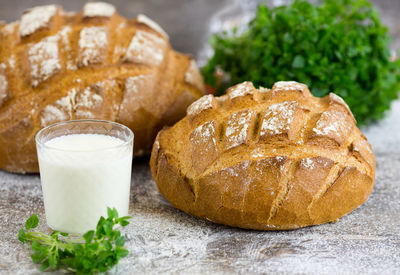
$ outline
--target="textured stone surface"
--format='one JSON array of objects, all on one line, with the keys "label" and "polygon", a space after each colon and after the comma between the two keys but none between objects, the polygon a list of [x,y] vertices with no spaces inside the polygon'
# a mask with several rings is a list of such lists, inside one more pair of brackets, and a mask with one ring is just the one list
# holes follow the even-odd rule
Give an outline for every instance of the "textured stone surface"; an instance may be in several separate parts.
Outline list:
[{"label": "textured stone surface", "polygon": [[[140,273],[203,273],[207,272],[226,273],[268,272],[279,273],[310,273],[365,274],[369,273],[394,274],[400,273],[400,154],[399,142],[400,138],[400,100],[393,104],[392,110],[383,121],[364,129],[375,150],[377,158],[377,168],[375,189],[366,203],[347,216],[334,223],[291,231],[275,232],[263,232],[235,229],[200,220],[173,208],[158,192],[149,170],[146,159],[136,160],[134,164],[131,197],[130,213],[133,217],[132,222],[124,231],[128,237],[127,246],[132,253],[122,261],[115,273],[124,274],[134,271]],[[29,248],[19,243],[16,238],[17,231],[32,212],[38,213],[42,223],[39,230],[48,230],[44,222],[44,211],[39,177],[35,175],[17,175],[0,171],[0,273],[21,274],[37,272],[37,267],[29,260]]]},{"label": "textured stone surface", "polygon": [[[393,104],[392,110],[384,120],[363,130],[372,144],[377,158],[376,181],[374,191],[366,203],[336,223],[283,232],[263,232],[235,229],[200,220],[173,208],[158,192],[150,174],[146,159],[136,160],[134,165],[131,198],[130,213],[133,217],[132,222],[124,231],[129,239],[126,244],[131,253],[119,266],[115,273],[124,274],[139,273],[172,273],[176,274],[199,273],[227,274],[234,272],[242,274],[249,273],[285,274],[290,273],[323,274],[400,274],[400,100]],[[0,171],[0,274],[31,274],[38,273],[36,265],[32,264],[29,256],[30,248],[19,243],[16,237],[17,232],[31,213],[38,213],[41,221],[40,230],[46,231],[43,203],[39,175],[17,175]],[[175,47],[179,50],[195,53],[201,47],[199,42],[205,39],[208,19],[227,1],[198,0],[194,1],[174,0],[175,8],[165,8],[172,2],[154,0],[132,2],[121,0],[116,2],[117,9],[128,17],[144,12],[161,24],[168,32]],[[21,1],[7,1],[0,2],[0,18],[9,21],[17,19],[23,9],[45,3],[61,3],[61,0]],[[391,34],[398,34],[394,45],[399,45],[400,27],[398,23],[399,0],[374,0],[379,8],[385,12],[384,21],[391,26]],[[82,5],[81,1],[71,0],[62,3],[66,10],[79,10]],[[191,24],[186,23],[187,18],[191,18]]]},{"label": "textured stone surface", "polygon": [[[289,272],[302,273],[372,273],[395,274],[400,272],[400,191],[399,187],[400,171],[400,156],[393,154],[383,154],[377,153],[377,173],[375,189],[367,202],[352,213],[342,218],[339,222],[292,231],[274,232],[263,232],[235,229],[200,220],[175,209],[158,193],[145,159],[134,163],[130,213],[133,217],[132,222],[124,231],[128,236],[127,246],[131,253],[119,266],[117,273],[124,274],[134,271],[140,273],[203,273],[208,272],[227,273],[264,272],[285,273]],[[18,230],[29,215],[34,212],[38,213],[42,223],[39,229],[46,231],[43,204],[39,177],[35,175],[16,175],[0,171],[0,273],[20,274],[35,273],[38,269],[29,259],[29,248],[19,243],[16,236]]]}]

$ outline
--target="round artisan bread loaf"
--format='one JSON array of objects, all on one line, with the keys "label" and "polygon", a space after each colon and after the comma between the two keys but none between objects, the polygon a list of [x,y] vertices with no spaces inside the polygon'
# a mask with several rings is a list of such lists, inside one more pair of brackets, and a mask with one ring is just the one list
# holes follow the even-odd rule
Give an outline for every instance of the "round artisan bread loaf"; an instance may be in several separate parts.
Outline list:
[{"label": "round artisan bread loaf", "polygon": [[142,14],[130,20],[118,15],[112,5],[99,2],[89,2],[80,13],[67,13],[56,5],[41,6],[27,10],[19,21],[5,25],[0,24],[0,168],[16,172],[37,172],[38,168],[34,140],[35,135],[39,129],[56,122],[74,119],[102,119],[120,122],[131,128],[135,134],[135,154],[139,155],[150,151],[156,134],[162,126],[172,124],[183,117],[188,105],[204,94],[203,80],[193,59],[172,50],[166,33],[153,21]]},{"label": "round artisan bread loaf", "polygon": [[295,82],[276,82],[272,89],[261,88],[257,90],[250,82],[245,82],[228,89],[226,96],[218,97],[208,95],[204,96],[187,108],[187,116],[170,128],[160,131],[154,144],[150,163],[152,174],[162,195],[176,207],[188,213],[214,222],[237,227],[262,230],[279,230],[292,229],[334,221],[353,210],[366,201],[373,188],[375,171],[375,161],[373,152],[365,137],[356,126],[356,122],[349,108],[341,98],[332,93],[322,99],[312,96],[306,85]]}]

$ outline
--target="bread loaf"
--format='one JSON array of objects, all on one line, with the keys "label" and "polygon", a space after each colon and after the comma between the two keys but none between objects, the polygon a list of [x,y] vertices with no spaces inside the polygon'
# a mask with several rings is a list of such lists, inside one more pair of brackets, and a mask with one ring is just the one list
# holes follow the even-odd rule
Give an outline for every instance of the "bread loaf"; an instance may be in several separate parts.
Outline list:
[{"label": "bread loaf", "polygon": [[135,155],[150,152],[156,134],[162,126],[174,123],[185,115],[186,107],[205,92],[202,78],[193,59],[172,50],[166,33],[154,22],[145,16],[141,15],[134,19],[126,19],[118,15],[111,4],[90,2],[86,4],[80,13],[68,13],[54,5],[36,7],[26,11],[22,16],[21,20],[7,25],[0,23],[0,168],[16,172],[38,172],[34,140],[35,135],[39,129],[55,122],[73,119],[102,119],[120,122],[131,128],[135,134]]},{"label": "bread loaf", "polygon": [[162,195],[174,206],[192,215],[219,223],[237,227],[262,230],[281,230],[292,229],[334,221],[353,210],[366,201],[373,188],[375,172],[375,161],[373,152],[365,137],[356,126],[356,122],[349,108],[341,98],[332,93],[322,98],[317,98],[311,95],[306,85],[295,82],[278,82],[270,89],[261,88],[257,90],[250,82],[245,82],[228,89],[226,96],[217,97],[207,94],[188,107],[187,116],[170,128],[160,131],[153,146],[150,165],[152,174]]}]

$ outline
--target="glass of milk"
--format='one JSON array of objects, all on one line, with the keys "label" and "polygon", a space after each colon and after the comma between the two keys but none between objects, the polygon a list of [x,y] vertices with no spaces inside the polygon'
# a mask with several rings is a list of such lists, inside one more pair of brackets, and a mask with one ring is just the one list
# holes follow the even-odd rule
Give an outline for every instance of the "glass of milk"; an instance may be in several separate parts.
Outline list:
[{"label": "glass of milk", "polygon": [[107,207],[116,208],[120,216],[128,215],[134,135],[128,127],[114,122],[95,120],[72,120],[51,125],[39,131],[36,137],[36,142],[47,225],[55,230],[75,234],[80,234],[95,228],[100,217],[107,215]]}]

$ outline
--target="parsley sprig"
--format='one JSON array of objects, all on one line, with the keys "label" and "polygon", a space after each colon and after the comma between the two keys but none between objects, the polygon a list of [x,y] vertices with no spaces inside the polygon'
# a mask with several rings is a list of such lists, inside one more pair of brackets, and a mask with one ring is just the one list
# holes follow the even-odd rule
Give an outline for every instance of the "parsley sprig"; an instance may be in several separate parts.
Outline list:
[{"label": "parsley sprig", "polygon": [[124,248],[125,239],[119,230],[114,229],[115,225],[125,226],[129,224],[128,220],[130,216],[119,217],[116,209],[107,208],[108,218],[101,217],[99,220],[95,230],[91,230],[82,235],[81,239],[70,238],[67,233],[54,231],[49,235],[32,229],[36,228],[39,223],[38,215],[34,214],[26,221],[25,228],[19,229],[18,238],[22,243],[31,242],[31,248],[33,252],[30,257],[34,263],[41,264],[40,270],[44,271],[51,269],[65,268],[69,271],[79,274],[93,274],[99,272],[104,272],[117,265],[120,259],[126,257],[130,251]]},{"label": "parsley sprig", "polygon": [[[235,31],[214,35],[211,41],[214,50],[214,55],[203,69],[206,82],[218,89],[217,94],[223,93],[226,88],[243,81],[252,81],[256,86],[271,87],[276,81],[293,80],[307,84],[314,96],[324,96],[331,92],[335,92],[343,98],[350,107],[359,124],[365,124],[383,117],[384,111],[390,107],[391,101],[397,98],[397,94],[400,89],[400,61],[390,61],[390,39],[387,29],[381,22],[377,11],[368,0],[318,0],[316,5],[304,0],[295,0],[292,4],[271,8],[263,4],[259,6],[255,17],[250,23],[246,32],[240,34]],[[223,72],[223,77],[218,76],[217,72]]]}]

